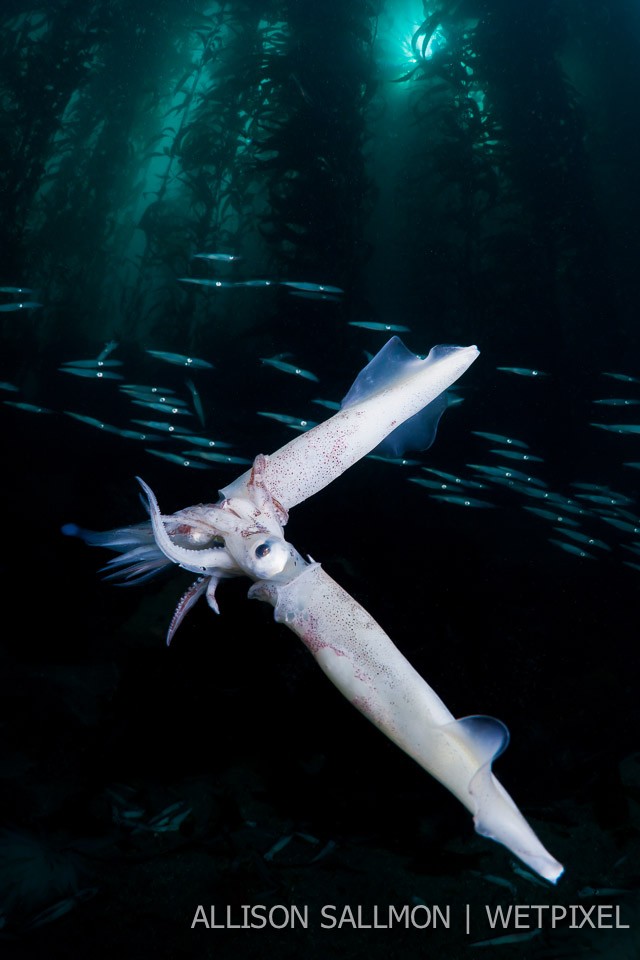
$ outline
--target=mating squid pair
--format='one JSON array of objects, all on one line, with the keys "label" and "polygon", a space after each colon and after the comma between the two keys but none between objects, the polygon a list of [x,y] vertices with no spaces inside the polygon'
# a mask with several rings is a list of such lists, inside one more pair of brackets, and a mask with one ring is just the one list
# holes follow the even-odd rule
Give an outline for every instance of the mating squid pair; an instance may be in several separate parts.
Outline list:
[{"label": "mating squid pair", "polygon": [[78,532],[87,542],[111,548],[119,554],[108,563],[112,578],[129,583],[143,581],[172,562],[198,576],[181,600],[169,627],[169,642],[185,614],[202,594],[218,613],[215,591],[220,579],[244,575],[254,581],[248,596],[272,603],[276,621],[284,623],[300,637],[322,669],[346,697],[386,735],[446,787],[472,812],[477,833],[501,843],[543,878],[555,884],[564,868],[545,848],[491,770],[492,762],[508,744],[508,731],[500,721],[479,715],[457,720],[371,616],[316,563],[305,559],[283,537],[289,510],[326,486],[382,443],[396,454],[405,448],[424,449],[431,443],[446,402],[446,391],[478,357],[477,347],[437,346],[423,359],[413,354],[394,336],[359,374],[337,414],[300,435],[269,456],[258,455],[251,469],[220,491],[218,503],[193,506],[164,517],[150,488],[140,481],[149,503],[150,522],[103,533]]}]

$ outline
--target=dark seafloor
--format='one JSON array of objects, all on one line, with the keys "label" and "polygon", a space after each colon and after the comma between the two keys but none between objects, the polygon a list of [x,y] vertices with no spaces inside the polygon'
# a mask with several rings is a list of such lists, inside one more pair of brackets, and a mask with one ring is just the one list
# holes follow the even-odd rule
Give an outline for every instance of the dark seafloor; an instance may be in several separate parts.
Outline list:
[{"label": "dark seafloor", "polygon": [[[145,0],[3,0],[0,19],[0,338],[4,625],[0,639],[0,955],[9,958],[381,958],[640,958],[640,786],[638,608],[640,577],[640,241],[640,7],[635,0],[441,0]],[[165,512],[209,500],[246,467],[189,456],[190,468],[166,458],[196,447],[134,422],[169,420],[139,401],[151,386],[187,405],[171,424],[231,445],[222,453],[247,459],[276,450],[303,428],[333,412],[314,400],[338,401],[397,324],[406,346],[421,355],[436,343],[478,344],[481,355],[457,385],[433,446],[405,465],[366,458],[291,514],[286,537],[311,555],[374,616],[456,715],[489,714],[507,723],[512,740],[495,771],[566,872],[555,888],[519,872],[509,851],[476,835],[468,811],[347,703],[267,605],[247,602],[244,579],[220,584],[218,617],[200,600],[166,648],[166,628],[190,577],[179,571],[125,588],[100,574],[111,553],[62,533],[66,524],[103,531],[145,519],[135,476],[151,484]],[[544,921],[541,930],[490,929],[486,909],[531,904],[619,907],[617,930]],[[238,924],[242,904],[309,908],[309,927],[210,929],[194,918],[211,904]],[[402,904],[451,907],[450,927],[367,929],[374,912]],[[363,919],[323,930],[320,909],[328,903]],[[213,369],[188,369],[149,354],[150,349],[208,360]],[[274,357],[316,375],[317,382],[261,362]]]}]

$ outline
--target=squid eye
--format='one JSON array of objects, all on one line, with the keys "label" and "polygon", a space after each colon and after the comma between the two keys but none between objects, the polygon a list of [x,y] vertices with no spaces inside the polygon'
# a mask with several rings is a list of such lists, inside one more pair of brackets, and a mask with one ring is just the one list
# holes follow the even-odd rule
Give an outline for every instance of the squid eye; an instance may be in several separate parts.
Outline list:
[{"label": "squid eye", "polygon": [[263,532],[250,547],[246,555],[246,566],[250,575],[262,580],[271,579],[282,573],[290,559],[290,548],[284,540],[276,537],[266,536]]}]

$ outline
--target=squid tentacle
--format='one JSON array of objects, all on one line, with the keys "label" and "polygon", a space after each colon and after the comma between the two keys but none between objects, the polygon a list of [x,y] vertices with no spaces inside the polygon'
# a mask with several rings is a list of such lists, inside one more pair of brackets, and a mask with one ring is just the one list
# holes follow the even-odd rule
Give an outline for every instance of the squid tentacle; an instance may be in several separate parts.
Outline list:
[{"label": "squid tentacle", "polygon": [[225,550],[219,547],[197,550],[180,546],[172,541],[166,530],[156,497],[150,487],[138,476],[137,478],[148,499],[152,529],[157,547],[169,560],[186,570],[199,573],[208,573],[216,569],[231,571],[237,571],[237,565]]}]

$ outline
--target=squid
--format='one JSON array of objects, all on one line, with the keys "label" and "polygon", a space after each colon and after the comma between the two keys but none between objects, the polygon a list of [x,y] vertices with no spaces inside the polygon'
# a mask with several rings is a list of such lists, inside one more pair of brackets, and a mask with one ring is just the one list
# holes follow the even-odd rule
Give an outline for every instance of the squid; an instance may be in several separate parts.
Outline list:
[{"label": "squid", "polygon": [[122,583],[141,583],[172,563],[197,577],[179,602],[168,629],[168,644],[190,608],[203,595],[214,612],[219,612],[216,590],[220,580],[241,575],[253,581],[247,596],[272,604],[275,621],[286,625],[301,639],[323,672],[362,714],[454,795],[471,812],[476,832],[501,844],[537,874],[555,885],[564,868],[547,850],[492,771],[492,764],[508,744],[509,734],[504,724],[489,716],[467,716],[458,720],[367,611],[310,557],[304,558],[283,535],[290,509],[314,495],[371,452],[388,455],[429,447],[447,402],[447,391],[479,356],[477,346],[435,346],[425,358],[415,355],[394,335],[359,374],[337,413],[267,456],[259,453],[248,470],[220,491],[218,502],[192,506],[168,515],[162,514],[155,494],[145,481],[138,477],[149,510],[149,521],[101,533],[72,529],[88,543],[113,549],[117,555],[106,564],[107,577]]}]

